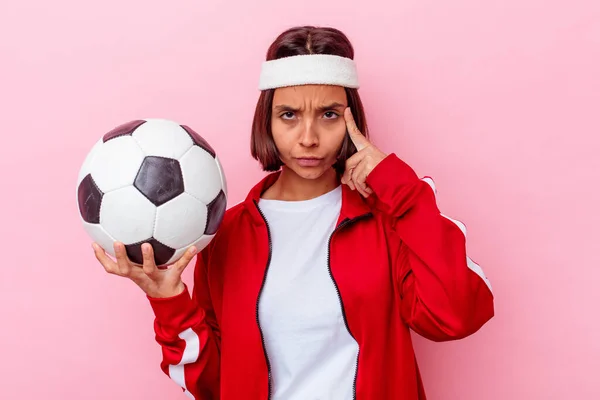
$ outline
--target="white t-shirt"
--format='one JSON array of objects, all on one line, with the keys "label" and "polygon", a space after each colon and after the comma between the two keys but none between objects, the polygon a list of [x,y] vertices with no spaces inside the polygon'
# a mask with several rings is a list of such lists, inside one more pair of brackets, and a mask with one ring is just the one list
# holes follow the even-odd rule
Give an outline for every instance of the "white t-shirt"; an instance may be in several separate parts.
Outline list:
[{"label": "white t-shirt", "polygon": [[259,305],[259,319],[271,368],[273,383],[272,390],[273,400],[352,400],[353,386],[358,354],[358,345],[348,332],[344,322],[339,298],[327,264],[329,238],[335,227],[341,209],[341,185],[335,189],[314,199],[292,202],[260,199],[259,206],[268,223],[272,242],[272,257]]}]

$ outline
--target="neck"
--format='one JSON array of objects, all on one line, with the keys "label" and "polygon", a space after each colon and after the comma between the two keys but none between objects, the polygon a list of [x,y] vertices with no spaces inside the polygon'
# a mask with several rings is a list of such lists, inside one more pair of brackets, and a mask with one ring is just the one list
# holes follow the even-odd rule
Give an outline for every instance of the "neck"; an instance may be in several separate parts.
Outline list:
[{"label": "neck", "polygon": [[289,201],[299,201],[312,199],[327,193],[336,188],[339,184],[339,178],[335,170],[332,168],[317,179],[307,179],[303,178],[285,166],[284,165],[278,179],[271,187],[266,190],[262,197],[266,199]]}]

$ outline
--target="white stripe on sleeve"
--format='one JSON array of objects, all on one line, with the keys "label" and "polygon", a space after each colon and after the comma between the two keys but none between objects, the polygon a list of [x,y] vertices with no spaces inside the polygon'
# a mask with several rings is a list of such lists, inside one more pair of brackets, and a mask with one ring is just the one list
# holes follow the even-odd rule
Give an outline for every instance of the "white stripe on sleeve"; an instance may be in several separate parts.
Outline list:
[{"label": "white stripe on sleeve", "polygon": [[[468,268],[474,272],[485,282],[491,292],[492,290],[491,283],[480,266],[467,256],[467,264]],[[458,226],[461,231],[466,239],[466,227],[464,223],[455,219],[449,217],[441,213],[441,216],[449,220]],[[431,188],[437,196],[437,190],[434,182],[431,177],[425,177],[421,179],[426,182]]]},{"label": "white stripe on sleeve", "polygon": [[181,361],[176,365],[169,365],[169,375],[171,379],[184,389],[185,394],[189,398],[195,400],[195,398],[188,390],[185,381],[185,375],[184,366],[195,362],[198,360],[200,349],[200,344],[198,335],[190,327],[178,335],[180,338],[185,341],[185,347]]}]

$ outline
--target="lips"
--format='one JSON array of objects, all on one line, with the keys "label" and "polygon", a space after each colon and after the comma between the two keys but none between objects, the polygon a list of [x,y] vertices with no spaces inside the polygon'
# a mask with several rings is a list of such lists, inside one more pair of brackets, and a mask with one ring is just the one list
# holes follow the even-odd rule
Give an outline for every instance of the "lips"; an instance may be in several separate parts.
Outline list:
[{"label": "lips", "polygon": [[306,167],[311,167],[318,166],[323,160],[322,158],[312,157],[302,157],[300,158],[296,158],[297,163],[301,166]]}]

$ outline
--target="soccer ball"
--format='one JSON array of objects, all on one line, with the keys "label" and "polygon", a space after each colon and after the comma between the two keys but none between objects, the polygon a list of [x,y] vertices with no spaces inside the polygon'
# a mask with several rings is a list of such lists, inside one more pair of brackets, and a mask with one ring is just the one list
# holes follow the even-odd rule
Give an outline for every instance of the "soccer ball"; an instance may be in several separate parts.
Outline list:
[{"label": "soccer ball", "polygon": [[177,261],[192,244],[199,251],[206,247],[214,236],[221,224],[227,203],[227,186],[222,167],[213,148],[197,133],[187,126],[166,119],[147,119],[128,122],[111,130],[95,143],[85,159],[79,173],[77,183],[77,203],[82,223],[87,234],[107,252],[114,257],[113,242],[119,241],[125,244],[128,256],[133,263],[143,264],[141,244],[147,242],[152,245],[157,266],[164,267]]}]

